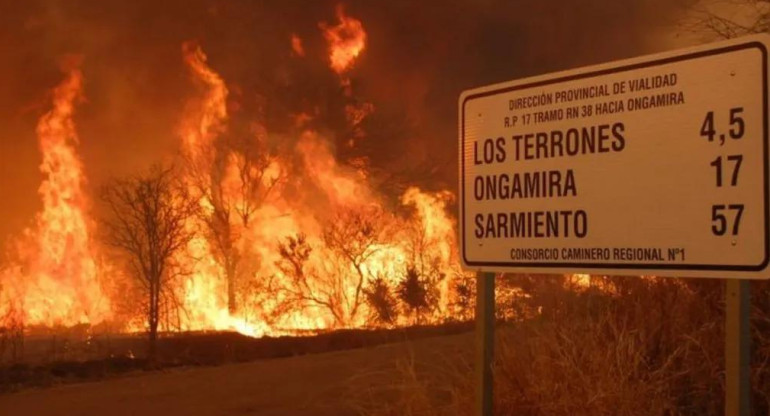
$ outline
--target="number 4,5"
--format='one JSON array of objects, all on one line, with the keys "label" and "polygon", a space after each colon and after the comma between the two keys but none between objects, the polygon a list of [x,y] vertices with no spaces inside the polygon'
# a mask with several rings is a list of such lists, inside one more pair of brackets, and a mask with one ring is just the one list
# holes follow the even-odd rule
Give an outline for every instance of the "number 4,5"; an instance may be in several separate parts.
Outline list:
[{"label": "number 4,5", "polygon": [[[729,122],[730,126],[729,135],[732,139],[740,139],[744,136],[745,130],[745,123],[743,117],[740,115],[744,112],[742,107],[730,109]],[[715,136],[718,136],[720,140],[720,145],[724,144],[725,135],[717,133],[714,120],[714,111],[708,111],[701,127],[700,135],[706,138],[710,142],[714,141]]]}]

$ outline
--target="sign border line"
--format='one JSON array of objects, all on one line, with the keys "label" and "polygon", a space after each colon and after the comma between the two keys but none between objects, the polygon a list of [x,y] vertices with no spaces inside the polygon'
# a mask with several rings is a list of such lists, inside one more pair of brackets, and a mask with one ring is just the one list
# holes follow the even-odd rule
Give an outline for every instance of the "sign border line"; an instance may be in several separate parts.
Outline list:
[{"label": "sign border line", "polygon": [[[466,96],[462,102],[461,141],[460,153],[461,157],[461,198],[462,214],[460,219],[462,232],[461,239],[463,259],[466,265],[474,267],[564,268],[613,269],[670,270],[757,272],[765,269],[770,259],[770,157],[768,150],[768,52],[765,44],[756,40],[714,49],[701,51],[615,67],[575,74],[496,89]],[[638,69],[664,65],[681,61],[723,54],[753,48],[759,49],[762,55],[763,120],[764,192],[764,260],[757,265],[682,264],[648,263],[584,263],[524,262],[468,261],[464,238],[466,231],[465,208],[465,135],[466,105],[471,100],[528,88],[533,88],[563,82],[571,81]]]}]

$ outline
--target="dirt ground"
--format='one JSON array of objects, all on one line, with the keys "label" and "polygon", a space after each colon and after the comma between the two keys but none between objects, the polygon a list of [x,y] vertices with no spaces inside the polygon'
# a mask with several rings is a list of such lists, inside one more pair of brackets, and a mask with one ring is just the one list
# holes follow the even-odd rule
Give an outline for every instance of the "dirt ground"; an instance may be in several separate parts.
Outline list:
[{"label": "dirt ground", "polygon": [[401,367],[410,362],[419,363],[418,368],[428,371],[460,356],[467,357],[471,350],[472,335],[467,333],[353,350],[201,368],[183,368],[154,373],[140,373],[98,382],[66,385],[46,389],[30,390],[0,396],[0,416],[39,416],[56,415],[79,416],[121,416],[125,415],[146,416],[258,415],[265,416],[320,415],[339,416],[359,414],[356,409],[362,402],[388,399],[379,395],[383,386],[398,385],[404,376]]}]

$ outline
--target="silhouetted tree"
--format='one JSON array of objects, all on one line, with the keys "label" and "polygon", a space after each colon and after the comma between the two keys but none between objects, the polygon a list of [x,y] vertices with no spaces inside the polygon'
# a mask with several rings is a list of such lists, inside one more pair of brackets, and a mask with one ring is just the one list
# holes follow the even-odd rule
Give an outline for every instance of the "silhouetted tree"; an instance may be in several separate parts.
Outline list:
[{"label": "silhouetted tree", "polygon": [[[350,209],[339,213],[326,226],[323,236],[323,241],[327,247],[340,257],[341,270],[333,271],[333,281],[328,283],[341,288],[350,287],[355,287],[352,293],[345,289],[339,290],[338,294],[350,320],[355,319],[364,300],[362,296],[364,285],[368,279],[373,277],[365,270],[364,265],[379,249],[379,245],[384,242],[388,228],[381,210],[373,208],[371,209]],[[349,271],[351,267],[354,273],[351,277]]]},{"label": "silhouetted tree", "polygon": [[388,284],[386,280],[381,277],[378,277],[371,281],[369,287],[364,290],[367,302],[371,309],[370,317],[371,321],[390,325],[396,322],[398,315],[397,304],[397,300],[394,296],[391,288]]},{"label": "silhouetted tree", "polygon": [[452,280],[452,286],[454,290],[454,297],[451,305],[453,309],[453,318],[463,321],[473,319],[474,315],[475,301],[475,297],[476,293],[475,286],[476,283],[474,278],[461,275]]},{"label": "silhouetted tree", "polygon": [[163,286],[169,277],[176,272],[172,260],[175,253],[187,245],[195,234],[187,225],[189,219],[198,211],[198,201],[190,196],[185,187],[178,186],[172,169],[155,166],[147,174],[113,181],[102,189],[102,198],[108,208],[108,216],[103,220],[107,243],[120,250],[124,253],[131,272],[145,287],[149,298],[147,314],[149,334],[149,356],[155,359],[160,309],[159,302]]},{"label": "silhouetted tree", "polygon": [[422,312],[428,309],[429,305],[428,292],[416,268],[410,265],[407,269],[403,279],[399,283],[397,290],[398,296],[411,312],[418,322]]},{"label": "silhouetted tree", "polygon": [[309,262],[313,250],[304,235],[290,236],[278,244],[281,259],[275,264],[289,280],[284,279],[280,289],[282,304],[277,310],[316,308],[324,308],[332,315],[334,327],[346,327],[358,322],[367,299],[364,291],[366,283],[376,278],[367,264],[383,245],[387,239],[388,227],[381,210],[377,208],[358,208],[343,210],[326,222],[321,240],[316,242],[318,261]]},{"label": "silhouetted tree", "polygon": [[345,324],[344,311],[339,293],[339,286],[325,284],[324,279],[306,265],[313,250],[302,233],[295,236],[288,236],[285,241],[279,243],[279,252],[281,259],[275,264],[290,280],[277,289],[282,294],[283,304],[277,310],[282,311],[293,309],[303,309],[309,307],[319,307],[324,308],[333,316],[334,324],[339,326]]}]

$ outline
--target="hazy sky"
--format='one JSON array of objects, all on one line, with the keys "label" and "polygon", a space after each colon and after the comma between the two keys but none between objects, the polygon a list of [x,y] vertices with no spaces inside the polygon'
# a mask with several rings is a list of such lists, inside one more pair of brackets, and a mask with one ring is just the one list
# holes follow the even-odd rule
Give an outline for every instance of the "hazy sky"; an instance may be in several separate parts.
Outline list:
[{"label": "hazy sky", "polygon": [[[345,98],[341,94],[338,77],[328,67],[326,46],[318,22],[335,22],[335,0],[252,1],[242,0],[22,1],[0,0],[0,51],[2,55],[0,106],[0,242],[29,224],[39,206],[40,156],[34,131],[37,118],[49,108],[49,90],[62,79],[56,62],[70,52],[84,55],[85,101],[78,109],[76,120],[81,140],[79,148],[91,190],[110,176],[129,174],[173,153],[177,142],[174,131],[186,99],[196,92],[181,59],[181,43],[196,38],[209,56],[209,64],[223,76],[242,110],[237,117],[248,119],[253,109],[264,105],[269,131],[284,141],[289,113],[318,107],[327,134],[341,141]],[[613,0],[353,1],[342,1],[348,14],[361,20],[368,35],[367,47],[351,74],[356,99],[373,103],[378,111],[364,124],[369,136],[355,149],[342,156],[368,155],[374,169],[394,175],[397,181],[416,182],[425,187],[456,189],[456,98],[464,88],[663,50],[678,42],[675,34],[681,10],[666,0]],[[290,42],[292,33],[303,39],[306,57],[292,56]]]}]

